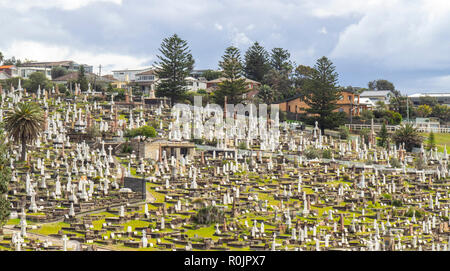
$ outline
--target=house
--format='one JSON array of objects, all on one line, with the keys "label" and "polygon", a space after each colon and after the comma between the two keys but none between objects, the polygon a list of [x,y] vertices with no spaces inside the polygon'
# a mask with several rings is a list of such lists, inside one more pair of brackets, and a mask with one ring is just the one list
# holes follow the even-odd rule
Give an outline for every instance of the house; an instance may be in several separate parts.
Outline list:
[{"label": "house", "polygon": [[144,69],[130,69],[118,70],[112,71],[113,75],[113,77],[117,80],[121,82],[125,82],[129,83],[130,82],[135,81],[136,77],[137,74],[142,73],[146,71],[153,69],[151,68],[148,68]]},{"label": "house", "polygon": [[387,90],[382,90],[378,91],[368,90],[370,91],[365,91],[360,94],[360,97],[363,98],[367,98],[374,102],[375,104],[379,101],[381,101],[385,103],[385,104],[389,104],[390,102],[390,100],[394,95],[391,91]]},{"label": "house", "polygon": [[359,104],[363,109],[364,110],[372,110],[376,108],[376,105],[374,101],[373,101],[369,98],[360,98]]},{"label": "house", "polygon": [[92,66],[85,64],[79,64],[73,61],[69,60],[67,61],[63,61],[43,62],[29,62],[23,63],[22,62],[21,67],[34,68],[43,68],[51,70],[53,68],[57,67],[61,67],[66,68],[69,72],[78,71],[81,65],[82,66],[84,67],[86,73],[92,73],[93,71],[93,66]]},{"label": "house", "polygon": [[207,85],[206,81],[192,77],[186,77],[185,80],[187,84],[187,91],[192,92],[196,92],[201,89],[202,89],[206,90],[207,86]]},{"label": "house", "polygon": [[[360,95],[352,92],[346,91],[341,91],[341,99],[337,101],[339,108],[333,111],[338,112],[344,112],[348,115],[359,116],[363,108],[360,104]],[[291,98],[285,100],[278,103],[280,112],[281,111],[295,113],[306,113],[306,109],[310,107],[305,103],[302,95],[298,95]]]},{"label": "house", "polygon": [[51,80],[51,68],[43,67],[33,67],[25,66],[16,67],[18,68],[18,76],[23,78],[28,79],[31,74],[36,72],[40,72],[44,74],[47,78],[47,79]]},{"label": "house", "polygon": [[7,73],[3,71],[0,71],[0,80],[6,80],[11,78],[11,76]]},{"label": "house", "polygon": [[[224,77],[220,77],[220,78],[209,81],[206,82],[206,89],[210,92],[212,92],[216,90],[219,84],[227,80],[229,80],[228,79]],[[247,88],[249,91],[259,87],[260,85],[261,87],[261,83],[258,82],[244,77]]]},{"label": "house", "polygon": [[449,105],[450,107],[450,93],[416,93],[418,94],[409,95],[408,98],[412,101],[414,105],[420,105],[422,104],[422,100],[421,98],[427,97],[431,97],[436,99],[437,103],[443,105],[441,104]]},{"label": "house", "polygon": [[9,76],[9,78],[13,77],[17,77],[19,76],[17,67],[14,65],[2,65],[4,66],[0,66],[0,71]]},{"label": "house", "polygon": [[[51,81],[57,84],[67,84],[71,82],[77,81],[79,73],[77,72],[72,72],[54,79]],[[106,76],[99,76],[93,73],[85,73],[85,75],[88,81],[92,83],[95,82],[101,82],[112,83],[114,79]]]},{"label": "house", "polygon": [[156,70],[154,69],[151,69],[135,74],[135,79],[133,80],[136,85],[138,85],[145,94],[149,94],[151,90],[155,90],[156,86],[159,81],[159,79],[156,74]]}]

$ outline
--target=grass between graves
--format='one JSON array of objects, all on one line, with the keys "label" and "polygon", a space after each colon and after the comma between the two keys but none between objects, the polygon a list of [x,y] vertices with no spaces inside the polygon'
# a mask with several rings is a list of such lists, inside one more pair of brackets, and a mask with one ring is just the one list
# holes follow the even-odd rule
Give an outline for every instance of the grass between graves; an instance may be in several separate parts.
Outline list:
[{"label": "grass between graves", "polygon": [[30,230],[31,233],[33,233],[45,235],[57,234],[63,227],[70,227],[70,224],[62,222],[59,222],[55,223],[44,224],[38,229],[34,230]]}]

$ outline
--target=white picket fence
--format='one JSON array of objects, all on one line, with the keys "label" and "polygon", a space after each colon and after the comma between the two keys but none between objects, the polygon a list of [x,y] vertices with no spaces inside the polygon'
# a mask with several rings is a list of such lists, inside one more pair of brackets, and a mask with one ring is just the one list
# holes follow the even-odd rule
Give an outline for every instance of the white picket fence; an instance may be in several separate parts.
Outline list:
[{"label": "white picket fence", "polygon": [[[441,127],[437,128],[431,127],[416,127],[416,128],[419,132],[428,133],[432,131],[434,133],[450,133],[450,128],[448,127]],[[369,124],[346,124],[345,126],[349,128],[350,130],[354,130],[371,129],[371,125]],[[387,130],[389,131],[393,131],[397,130],[400,126],[398,125],[386,125]],[[382,126],[382,125],[378,124],[374,124],[373,127],[375,131],[380,131]]]}]

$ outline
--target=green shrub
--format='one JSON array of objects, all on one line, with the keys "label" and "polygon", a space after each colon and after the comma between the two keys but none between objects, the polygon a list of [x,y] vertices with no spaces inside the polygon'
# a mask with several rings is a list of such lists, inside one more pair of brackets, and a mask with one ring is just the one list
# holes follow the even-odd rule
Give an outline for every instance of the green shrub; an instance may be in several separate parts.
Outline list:
[{"label": "green shrub", "polygon": [[133,148],[132,147],[130,144],[124,144],[122,148],[122,152],[125,153],[132,153]]},{"label": "green shrub", "polygon": [[320,152],[318,149],[311,147],[307,148],[304,152],[304,156],[305,155],[307,159],[312,159],[319,158],[321,153]]},{"label": "green shrub", "polygon": [[390,161],[391,166],[394,168],[400,168],[402,166],[400,162],[397,158],[392,158]]},{"label": "green shrub", "polygon": [[327,159],[331,159],[332,154],[331,150],[327,149],[328,150],[323,150],[322,153],[322,158]]},{"label": "green shrub", "polygon": [[339,132],[340,138],[345,140],[349,138],[349,133],[350,135],[349,128],[345,126],[340,126],[339,128]]},{"label": "green shrub", "polygon": [[218,207],[214,206],[209,206],[199,210],[196,215],[192,216],[195,223],[204,225],[208,225],[214,223],[221,223],[223,220],[224,216],[223,211],[221,211]]},{"label": "green shrub", "polygon": [[241,141],[238,146],[238,148],[244,150],[248,149],[247,145],[245,141]]},{"label": "green shrub", "polygon": [[134,137],[139,136],[152,137],[156,137],[156,129],[151,126],[142,126],[142,127],[126,131],[126,137]]}]

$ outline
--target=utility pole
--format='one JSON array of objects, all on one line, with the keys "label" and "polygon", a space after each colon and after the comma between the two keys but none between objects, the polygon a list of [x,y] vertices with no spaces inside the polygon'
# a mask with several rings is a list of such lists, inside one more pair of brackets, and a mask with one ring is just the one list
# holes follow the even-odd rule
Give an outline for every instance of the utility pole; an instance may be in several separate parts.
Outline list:
[{"label": "utility pole", "polygon": [[408,95],[406,95],[407,110],[407,119],[408,125],[410,121],[409,120],[409,106]]}]

